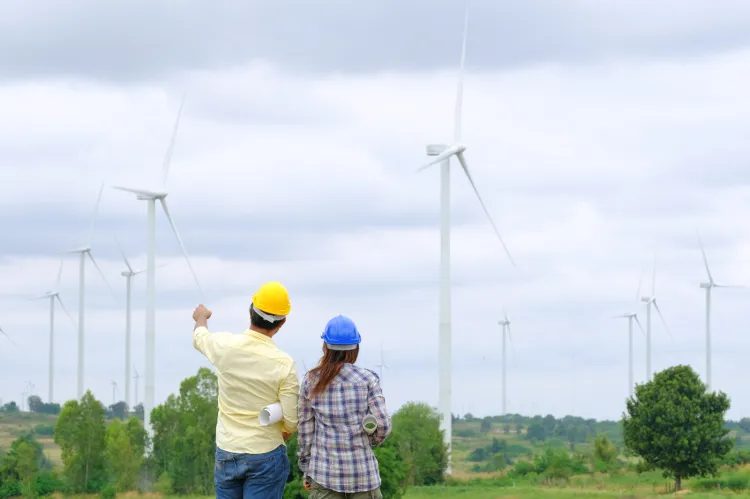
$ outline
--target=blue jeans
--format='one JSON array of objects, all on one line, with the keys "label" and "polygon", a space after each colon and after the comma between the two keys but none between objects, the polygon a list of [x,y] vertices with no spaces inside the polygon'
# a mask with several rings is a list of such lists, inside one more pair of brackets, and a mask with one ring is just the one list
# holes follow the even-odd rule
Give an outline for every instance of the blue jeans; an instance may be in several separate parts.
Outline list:
[{"label": "blue jeans", "polygon": [[273,451],[263,454],[235,454],[224,451],[216,447],[215,476],[214,481],[217,499],[282,499],[285,486],[290,470],[290,465],[285,445],[281,445]]}]

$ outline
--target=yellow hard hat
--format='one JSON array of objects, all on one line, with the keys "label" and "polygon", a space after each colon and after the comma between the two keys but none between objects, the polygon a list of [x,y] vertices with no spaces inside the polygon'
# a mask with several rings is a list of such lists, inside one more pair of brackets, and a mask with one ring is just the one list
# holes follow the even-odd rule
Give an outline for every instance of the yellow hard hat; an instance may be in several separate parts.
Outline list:
[{"label": "yellow hard hat", "polygon": [[[252,300],[253,307],[264,319],[273,321],[282,319],[284,316],[288,315],[291,309],[291,305],[286,288],[278,282],[267,282],[261,286],[257,292],[253,295]],[[267,315],[273,316],[267,319]]]}]

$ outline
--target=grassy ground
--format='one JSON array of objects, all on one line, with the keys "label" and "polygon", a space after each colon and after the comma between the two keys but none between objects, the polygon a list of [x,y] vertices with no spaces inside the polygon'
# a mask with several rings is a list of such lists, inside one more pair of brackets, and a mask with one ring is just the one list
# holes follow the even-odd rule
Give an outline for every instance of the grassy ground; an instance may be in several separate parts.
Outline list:
[{"label": "grassy ground", "polygon": [[[467,486],[465,487],[429,487],[415,488],[408,491],[404,499],[494,499],[499,498],[560,499],[589,497],[594,498],[618,498],[622,499],[635,498],[661,498],[665,495],[663,490],[657,492],[641,491],[630,492],[611,490],[585,490],[569,488],[523,487],[510,488],[479,486]],[[701,493],[685,492],[692,499],[718,498],[727,495],[735,497],[750,497],[750,493]]]},{"label": "grassy ground", "polygon": [[[15,414],[0,414],[0,455],[9,448],[13,441],[19,437],[22,433],[26,433],[41,425],[44,426],[54,426],[56,420],[56,416],[39,414],[21,413]],[[34,434],[36,439],[42,445],[45,455],[56,465],[62,465],[60,448],[55,444],[52,436]]]}]

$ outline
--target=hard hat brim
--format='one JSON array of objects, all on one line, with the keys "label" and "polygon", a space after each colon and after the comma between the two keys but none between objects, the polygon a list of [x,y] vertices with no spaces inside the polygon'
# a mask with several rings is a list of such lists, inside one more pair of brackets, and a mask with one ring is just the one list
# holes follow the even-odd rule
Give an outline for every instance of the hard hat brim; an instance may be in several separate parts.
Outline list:
[{"label": "hard hat brim", "polygon": [[328,349],[338,351],[346,351],[353,350],[357,348],[358,344],[342,345],[337,345],[333,344],[325,343]]}]

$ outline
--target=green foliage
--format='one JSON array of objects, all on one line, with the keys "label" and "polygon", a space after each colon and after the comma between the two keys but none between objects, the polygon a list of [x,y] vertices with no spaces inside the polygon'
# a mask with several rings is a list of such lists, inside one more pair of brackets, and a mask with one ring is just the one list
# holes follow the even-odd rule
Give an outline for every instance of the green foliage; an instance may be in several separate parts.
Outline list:
[{"label": "green foliage", "polygon": [[164,496],[169,496],[174,494],[174,484],[172,480],[167,472],[162,472],[159,476],[154,486],[155,491],[160,494]]},{"label": "green foliage", "polygon": [[150,417],[154,434],[150,466],[155,476],[167,475],[171,481],[174,492],[180,494],[209,495],[213,494],[213,481],[215,446],[215,432],[217,413],[218,381],[215,374],[207,368],[201,368],[195,376],[183,380],[180,386],[179,395],[170,395],[164,404],[154,408]]},{"label": "green foliage", "polygon": [[6,494],[8,496],[20,494],[26,497],[34,497],[38,496],[37,481],[42,465],[42,448],[30,435],[24,435],[13,442],[10,449],[3,457],[0,467],[0,481],[3,485],[1,495]]},{"label": "green foliage", "polygon": [[0,412],[12,414],[20,412],[18,406],[14,400],[3,405],[1,409],[0,408]]},{"label": "green foliage", "polygon": [[103,405],[92,396],[91,391],[87,391],[80,403],[74,400],[66,403],[57,421],[55,429],[55,442],[61,447],[65,481],[70,491],[81,493],[98,492],[107,481],[107,467],[105,429],[105,411]]},{"label": "green foliage", "polygon": [[691,482],[691,488],[697,491],[703,491],[730,490],[736,493],[750,489],[750,476],[743,473],[733,473],[717,478],[704,478]]},{"label": "green foliage", "polygon": [[492,427],[491,421],[489,418],[485,418],[481,421],[480,428],[480,432],[485,433],[486,433],[490,432]]},{"label": "green foliage", "polygon": [[724,416],[730,405],[729,399],[723,392],[709,393],[697,374],[688,366],[676,366],[657,373],[652,381],[636,387],[634,397],[627,400],[627,411],[623,418],[623,433],[626,445],[648,465],[663,470],[665,477],[675,477],[675,490],[680,490],[681,480],[693,476],[716,475],[720,461],[731,449],[732,441],[725,438],[728,432],[724,427]]},{"label": "green foliage", "polygon": [[137,488],[138,480],[144,461],[144,454],[147,435],[136,418],[131,418],[126,424],[116,419],[106,428],[106,441],[109,470],[112,490],[116,492],[133,490]]},{"label": "green foliage", "polygon": [[39,396],[35,395],[30,395],[27,400],[28,406],[30,411],[35,413],[56,415],[60,413],[61,409],[60,405],[55,403],[44,403]]},{"label": "green foliage", "polygon": [[41,436],[54,436],[54,426],[52,425],[39,424],[34,427],[34,434]]},{"label": "green foliage", "polygon": [[411,402],[404,405],[393,416],[393,433],[390,438],[393,439],[399,454],[407,465],[407,473],[406,484],[411,485],[431,485],[444,482],[444,473],[447,467],[447,449],[443,442],[443,432],[439,429],[440,417],[428,404]]},{"label": "green foliage", "polygon": [[373,449],[375,455],[378,461],[381,479],[381,492],[385,499],[401,499],[405,493],[407,486],[407,478],[409,467],[399,454],[396,439],[388,438],[384,444]]},{"label": "green foliage", "polygon": [[593,455],[594,461],[594,465],[597,471],[604,473],[616,471],[618,467],[617,456],[618,452],[616,446],[610,441],[606,435],[599,435],[594,441],[594,451]]}]

